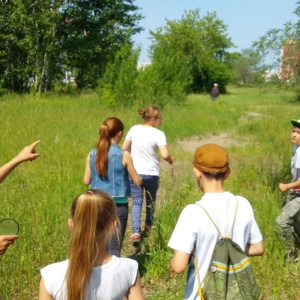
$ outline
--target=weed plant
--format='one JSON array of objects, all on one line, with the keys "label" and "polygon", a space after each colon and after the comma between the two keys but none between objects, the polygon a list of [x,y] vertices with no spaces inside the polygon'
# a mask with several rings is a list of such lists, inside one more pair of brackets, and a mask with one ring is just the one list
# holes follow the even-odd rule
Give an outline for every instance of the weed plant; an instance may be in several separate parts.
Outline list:
[{"label": "weed plant", "polygon": [[[280,181],[288,182],[290,178],[289,164],[292,151],[290,119],[300,118],[300,108],[289,91],[269,88],[238,88],[230,87],[227,95],[221,95],[218,102],[211,102],[209,95],[192,95],[180,106],[165,105],[163,112],[163,123],[161,129],[166,133],[170,151],[176,160],[173,168],[162,162],[161,184],[156,205],[155,227],[143,241],[140,249],[136,250],[130,245],[130,222],[122,255],[132,257],[138,260],[142,277],[143,288],[147,299],[182,299],[186,274],[176,275],[170,269],[171,250],[166,246],[181,211],[185,205],[195,202],[202,195],[193,176],[192,169],[193,152],[189,147],[188,142],[178,144],[178,141],[188,141],[187,138],[194,137],[201,141],[209,135],[227,134],[227,147],[231,160],[232,173],[225,183],[226,188],[232,192],[246,197],[252,204],[256,218],[264,237],[266,251],[264,256],[251,259],[253,267],[266,299],[296,299],[300,298],[298,265],[285,265],[283,255],[283,243],[276,234],[275,220],[280,211],[285,195],[281,195],[277,187]],[[22,164],[1,184],[1,195],[0,218],[10,217],[16,219],[20,224],[20,236],[15,245],[11,246],[5,255],[0,257],[0,299],[8,300],[38,299],[38,289],[40,277],[39,270],[47,264],[67,258],[69,232],[67,226],[70,204],[73,198],[86,189],[83,183],[83,178],[86,156],[98,139],[99,126],[106,117],[115,116],[124,121],[126,132],[132,124],[141,123],[141,119],[137,112],[138,106],[119,110],[114,110],[103,107],[96,93],[74,97],[43,96],[38,98],[12,95],[0,98],[0,128],[2,136],[0,141],[1,165],[9,160],[26,145],[40,138],[42,142],[37,148],[41,155],[36,161]]]}]

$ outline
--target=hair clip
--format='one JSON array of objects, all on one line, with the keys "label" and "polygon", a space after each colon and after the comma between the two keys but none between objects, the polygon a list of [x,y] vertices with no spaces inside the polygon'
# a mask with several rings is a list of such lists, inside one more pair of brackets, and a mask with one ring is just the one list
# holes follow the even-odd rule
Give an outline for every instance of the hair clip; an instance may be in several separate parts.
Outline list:
[{"label": "hair clip", "polygon": [[93,195],[94,194],[93,191],[89,190],[88,189],[87,193]]}]

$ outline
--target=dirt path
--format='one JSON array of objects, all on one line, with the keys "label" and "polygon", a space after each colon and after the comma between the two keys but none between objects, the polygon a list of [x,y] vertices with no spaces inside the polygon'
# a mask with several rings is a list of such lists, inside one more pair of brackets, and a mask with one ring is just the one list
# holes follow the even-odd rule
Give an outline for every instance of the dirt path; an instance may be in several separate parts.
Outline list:
[{"label": "dirt path", "polygon": [[[208,135],[200,138],[196,136],[190,137],[184,140],[179,141],[175,144],[175,148],[178,147],[183,149],[191,154],[191,158],[187,161],[179,161],[175,160],[175,164],[171,165],[163,161],[160,163],[161,173],[161,177],[168,177],[167,180],[175,180],[173,177],[177,174],[181,173],[185,173],[192,172],[192,167],[191,163],[192,159],[192,155],[196,148],[200,146],[208,143],[212,143],[217,144],[225,148],[233,145],[241,147],[246,145],[246,142],[239,141],[232,138],[228,133],[222,133],[218,135]],[[122,255],[134,257],[139,250],[132,246],[130,235],[131,237],[131,213],[129,213],[129,217],[128,221],[127,230],[123,246]],[[156,212],[159,210],[160,200],[165,192],[162,184],[158,191],[157,197],[156,208]],[[145,216],[145,202],[143,206],[142,217],[142,223],[141,225],[143,228]],[[161,178],[163,183],[167,178]],[[131,200],[129,210],[131,211]]]},{"label": "dirt path", "polygon": [[208,135],[200,138],[196,136],[191,137],[187,139],[180,141],[177,142],[178,146],[184,147],[183,148],[183,149],[190,152],[194,152],[196,148],[202,145],[210,143],[217,144],[225,148],[231,146],[237,146],[241,147],[246,145],[246,142],[244,141],[237,140],[233,138],[227,133],[221,133],[218,135]]}]

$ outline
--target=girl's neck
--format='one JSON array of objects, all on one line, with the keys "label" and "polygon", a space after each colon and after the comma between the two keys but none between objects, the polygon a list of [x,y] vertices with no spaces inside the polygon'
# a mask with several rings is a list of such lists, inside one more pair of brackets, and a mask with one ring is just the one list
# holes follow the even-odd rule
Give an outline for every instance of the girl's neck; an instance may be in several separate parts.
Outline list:
[{"label": "girl's neck", "polygon": [[120,138],[118,137],[114,137],[116,138],[111,138],[111,143],[118,144],[120,142]]},{"label": "girl's neck", "polygon": [[112,255],[108,253],[105,249],[99,249],[99,251],[96,259],[94,263],[94,267],[101,266],[106,264],[112,259]]},{"label": "girl's neck", "polygon": [[155,127],[151,121],[151,123],[149,122],[147,123],[142,124],[142,126],[149,127]]}]

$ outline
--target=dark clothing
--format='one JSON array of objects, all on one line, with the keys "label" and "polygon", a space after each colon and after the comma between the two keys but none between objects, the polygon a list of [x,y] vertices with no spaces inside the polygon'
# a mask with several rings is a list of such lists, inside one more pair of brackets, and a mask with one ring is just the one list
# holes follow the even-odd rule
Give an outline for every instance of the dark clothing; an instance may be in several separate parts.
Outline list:
[{"label": "dark clothing", "polygon": [[118,217],[120,226],[120,236],[114,235],[108,243],[107,246],[107,251],[111,254],[116,256],[119,257],[121,256],[121,250],[126,230],[128,218],[128,203],[124,203],[126,204],[116,204],[117,212]]},{"label": "dark clothing", "polygon": [[151,227],[153,224],[155,205],[156,195],[159,185],[159,176],[139,174],[139,175],[143,180],[142,186],[135,186],[130,178],[130,183],[132,194],[132,202],[133,200],[132,209],[132,227],[134,233],[141,233],[141,227],[140,229],[141,221],[141,215],[143,203],[144,193],[145,189],[146,207],[146,214],[145,225]]},{"label": "dark clothing", "polygon": [[211,94],[211,97],[214,101],[217,100],[217,99],[219,95],[219,88],[216,86],[214,86],[211,91],[210,96]]}]

